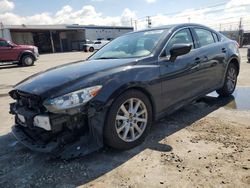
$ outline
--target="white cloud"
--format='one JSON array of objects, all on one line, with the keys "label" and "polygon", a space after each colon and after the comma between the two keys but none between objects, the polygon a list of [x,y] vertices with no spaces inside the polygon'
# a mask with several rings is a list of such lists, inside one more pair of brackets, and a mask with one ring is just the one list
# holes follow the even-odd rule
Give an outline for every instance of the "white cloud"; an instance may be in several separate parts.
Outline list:
[{"label": "white cloud", "polygon": [[155,3],[157,1],[155,0],[146,0],[147,3]]},{"label": "white cloud", "polygon": [[120,16],[111,17],[107,16],[103,16],[101,12],[96,11],[95,7],[91,5],[87,5],[82,7],[81,9],[75,10],[69,5],[66,5],[59,10],[54,14],[49,13],[45,12],[25,17],[12,13],[14,6],[14,2],[8,2],[13,4],[13,8],[6,9],[6,11],[0,13],[0,21],[4,23],[5,25],[26,24],[75,24],[90,25],[88,24],[97,25],[109,25],[113,26],[118,25],[122,25],[131,26],[131,18],[136,19],[136,13],[126,7]]},{"label": "white cloud", "polygon": [[[120,25],[131,26],[131,19],[136,20],[137,16],[135,11],[125,8],[121,14],[117,16],[105,16],[100,12],[96,10],[94,6],[90,5],[86,5],[76,10],[71,7],[70,5],[66,5],[53,14],[48,12],[44,12],[37,14],[29,16],[21,16],[12,12],[15,6],[11,0],[0,0],[0,22],[2,22],[6,25],[23,24],[61,24],[102,25],[107,25],[116,26]],[[245,20],[250,20],[250,16],[247,16],[250,9],[250,0],[230,0],[226,5],[217,7],[196,9],[187,9],[177,14],[171,15],[158,14],[151,17],[152,22],[152,26],[167,25],[167,24],[184,23],[189,21],[195,23],[199,23],[214,27],[215,29],[219,29],[221,23],[222,25],[220,29],[237,28],[239,24],[239,18],[243,16],[243,26]],[[146,18],[137,21],[137,29],[143,29],[147,27],[147,23]],[[246,24],[245,27],[249,26],[250,29],[250,24]],[[152,2],[155,0],[147,0]]]},{"label": "white cloud", "polygon": [[[244,18],[243,19],[243,28],[250,31],[250,25],[249,23],[250,17],[249,13],[250,9],[250,0],[230,0],[226,5],[222,6],[208,8],[194,9],[186,9],[179,13],[170,15],[158,14],[151,17],[153,27],[163,25],[182,23],[187,23],[187,22],[203,24],[211,27],[217,30],[221,29],[222,30],[238,29],[239,25],[240,17]],[[138,27],[140,29],[147,27],[147,23],[146,18],[142,18],[144,19],[139,20]]]},{"label": "white cloud", "polygon": [[239,6],[250,5],[250,0],[233,0],[229,1],[226,5],[226,8],[238,7]]},{"label": "white cloud", "polygon": [[135,20],[134,19],[136,18],[136,14],[135,12],[130,10],[131,9],[126,8],[123,12],[121,16],[121,21],[122,25],[128,25],[130,24],[131,26],[131,19]]},{"label": "white cloud", "polygon": [[15,5],[14,4],[13,2],[6,0],[0,0],[0,13],[4,13],[10,11],[12,11],[13,10]]}]

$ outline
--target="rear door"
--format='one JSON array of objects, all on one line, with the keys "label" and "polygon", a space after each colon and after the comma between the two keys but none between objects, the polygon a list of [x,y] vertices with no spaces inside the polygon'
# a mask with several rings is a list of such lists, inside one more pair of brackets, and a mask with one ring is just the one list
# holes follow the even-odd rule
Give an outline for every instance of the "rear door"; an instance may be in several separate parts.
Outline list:
[{"label": "rear door", "polygon": [[197,45],[194,41],[191,33],[189,27],[184,29],[180,30],[173,35],[167,43],[166,47],[161,55],[162,57],[170,56],[170,51],[171,47],[175,44],[191,44],[192,48],[189,53],[178,57],[174,62],[168,61],[170,60],[165,61],[161,61],[161,57],[159,60],[161,78],[162,84],[162,97],[165,108],[167,108],[177,103],[196,96],[202,92],[203,84],[203,80],[200,78],[203,76],[199,69],[200,59],[196,58],[199,57],[199,51],[196,50]]},{"label": "rear door", "polygon": [[218,38],[217,34],[212,31],[208,30],[204,28],[195,28],[197,27],[193,28],[192,29],[193,34],[197,41],[199,47],[198,47],[197,51],[199,55],[196,57],[200,60],[199,67],[201,74],[202,72],[202,76],[201,78],[203,83],[203,87],[204,91],[216,88],[221,83],[221,79],[222,77],[221,72],[223,68],[223,63],[225,62],[226,58],[226,51],[218,40]]}]

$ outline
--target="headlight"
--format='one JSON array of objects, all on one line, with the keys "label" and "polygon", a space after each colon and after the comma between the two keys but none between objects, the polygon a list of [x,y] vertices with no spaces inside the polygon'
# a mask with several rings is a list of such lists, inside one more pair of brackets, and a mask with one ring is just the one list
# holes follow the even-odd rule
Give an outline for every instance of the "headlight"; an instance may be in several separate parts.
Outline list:
[{"label": "headlight", "polygon": [[54,112],[60,111],[76,107],[80,106],[88,102],[89,101],[98,94],[102,87],[101,85],[97,85],[97,86],[90,87],[67,94],[53,99],[49,99],[44,102],[43,104],[49,111]]},{"label": "headlight", "polygon": [[38,48],[36,47],[34,47],[34,53],[38,54]]}]

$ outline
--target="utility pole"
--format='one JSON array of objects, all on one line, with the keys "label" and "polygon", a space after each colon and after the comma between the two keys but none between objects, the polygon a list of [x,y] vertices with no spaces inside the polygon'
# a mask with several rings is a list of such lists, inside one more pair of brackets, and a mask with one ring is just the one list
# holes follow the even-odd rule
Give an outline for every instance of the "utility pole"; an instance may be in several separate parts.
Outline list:
[{"label": "utility pole", "polygon": [[134,20],[134,23],[135,27],[134,28],[136,32],[137,30],[137,20]]},{"label": "utility pole", "polygon": [[220,22],[219,27],[219,32],[221,32],[221,26],[222,26]]},{"label": "utility pole", "polygon": [[4,37],[4,26],[2,22],[0,22],[1,36],[3,39]]},{"label": "utility pole", "polygon": [[131,17],[131,27],[133,27],[133,19]]},{"label": "utility pole", "polygon": [[242,18],[240,18],[239,25],[238,38],[238,43],[241,48],[242,45],[243,34],[242,23]]},{"label": "utility pole", "polygon": [[240,18],[239,26],[239,30],[243,29],[242,28],[242,18]]},{"label": "utility pole", "polygon": [[149,27],[150,29],[152,24],[150,16],[147,16],[148,29]]}]

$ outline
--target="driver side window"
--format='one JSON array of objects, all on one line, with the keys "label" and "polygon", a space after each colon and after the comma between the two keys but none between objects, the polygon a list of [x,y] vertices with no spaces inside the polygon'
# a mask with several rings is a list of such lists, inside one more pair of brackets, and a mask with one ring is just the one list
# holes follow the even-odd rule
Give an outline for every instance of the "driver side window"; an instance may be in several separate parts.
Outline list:
[{"label": "driver side window", "polygon": [[170,50],[173,46],[175,44],[191,44],[192,46],[192,50],[194,46],[194,45],[192,37],[189,29],[183,29],[179,31],[170,39],[166,48],[164,51],[165,54],[163,55],[167,56],[170,55]]},{"label": "driver side window", "polygon": [[5,41],[0,41],[0,47],[8,47],[10,45]]}]

